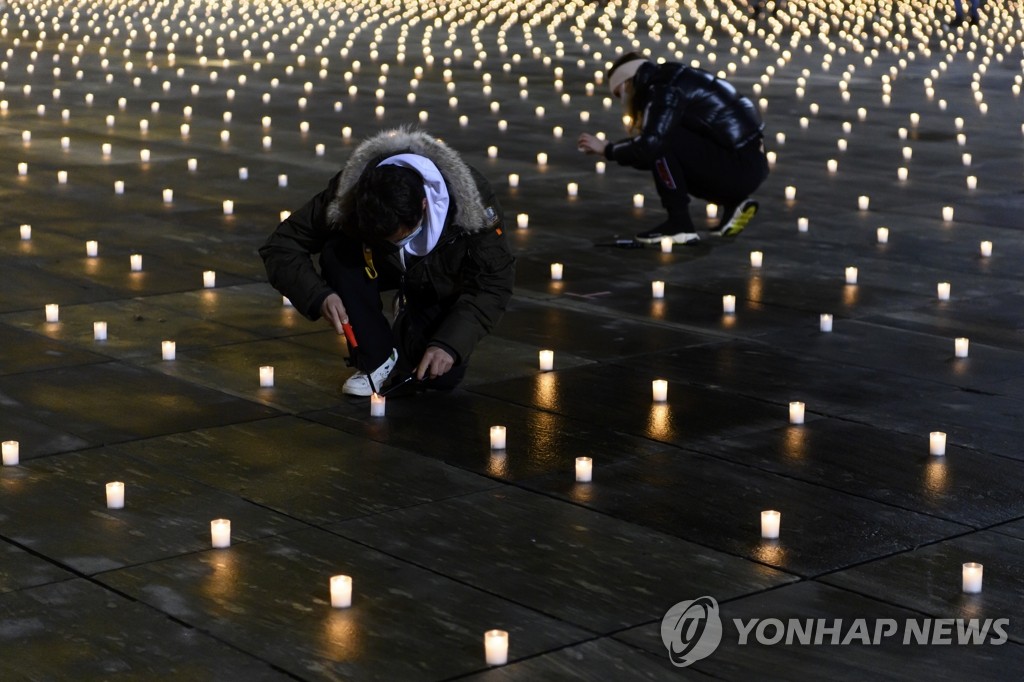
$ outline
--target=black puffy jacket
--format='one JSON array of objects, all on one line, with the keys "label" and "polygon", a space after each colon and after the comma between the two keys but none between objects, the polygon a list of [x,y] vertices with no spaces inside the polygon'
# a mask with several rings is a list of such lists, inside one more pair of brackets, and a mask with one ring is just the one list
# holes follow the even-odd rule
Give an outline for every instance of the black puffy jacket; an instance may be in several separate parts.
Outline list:
[{"label": "black puffy jacket", "polygon": [[604,152],[606,157],[623,165],[649,169],[661,154],[666,138],[676,126],[681,126],[713,140],[726,149],[737,149],[761,138],[764,125],[753,103],[748,99],[739,95],[731,84],[705,71],[672,62],[658,64],[650,62],[639,67],[633,78],[633,89],[638,111],[644,111],[642,132],[635,137],[608,144]]}]

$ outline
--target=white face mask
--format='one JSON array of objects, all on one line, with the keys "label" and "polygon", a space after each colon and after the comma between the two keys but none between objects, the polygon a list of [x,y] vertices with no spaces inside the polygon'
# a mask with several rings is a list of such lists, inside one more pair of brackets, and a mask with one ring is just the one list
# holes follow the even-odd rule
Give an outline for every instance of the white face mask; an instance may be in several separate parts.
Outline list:
[{"label": "white face mask", "polygon": [[418,227],[411,233],[397,242],[394,242],[394,244],[398,249],[402,248],[408,244],[417,236],[422,232],[423,226],[422,221]]}]

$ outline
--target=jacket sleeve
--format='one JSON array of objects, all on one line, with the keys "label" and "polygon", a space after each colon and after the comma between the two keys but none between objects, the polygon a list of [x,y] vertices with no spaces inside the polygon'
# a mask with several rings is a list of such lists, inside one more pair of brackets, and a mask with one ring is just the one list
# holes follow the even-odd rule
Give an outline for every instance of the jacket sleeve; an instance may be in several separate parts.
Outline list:
[{"label": "jacket sleeve", "polygon": [[674,127],[679,124],[685,105],[677,88],[671,87],[656,87],[649,99],[649,103],[643,115],[644,121],[641,133],[635,137],[608,144],[604,153],[607,158],[620,164],[640,169],[650,169],[661,155],[667,136]]},{"label": "jacket sleeve", "polygon": [[259,250],[265,266],[270,284],[290,300],[297,310],[310,320],[317,320],[320,316],[320,308],[323,301],[332,291],[314,266],[312,256],[320,251],[331,232],[326,217],[326,209],[336,191],[339,175],[334,177],[328,187],[282,221]]}]

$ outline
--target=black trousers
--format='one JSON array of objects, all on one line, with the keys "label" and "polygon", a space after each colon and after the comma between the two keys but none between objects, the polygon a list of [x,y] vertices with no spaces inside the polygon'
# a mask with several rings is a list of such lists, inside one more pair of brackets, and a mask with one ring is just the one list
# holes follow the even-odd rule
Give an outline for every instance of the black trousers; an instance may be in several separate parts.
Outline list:
[{"label": "black trousers", "polygon": [[[385,315],[381,296],[382,292],[395,291],[402,297],[403,278],[401,273],[375,262],[378,277],[371,279],[366,270],[362,243],[340,233],[326,242],[320,256],[321,273],[327,283],[341,298],[358,343],[358,350],[349,346],[349,355],[353,365],[367,374],[380,366],[395,348],[399,352],[399,361],[393,376],[401,377],[416,369],[434,333],[442,322],[447,312],[441,305],[420,306],[410,302],[401,307],[393,326]],[[463,378],[467,369],[466,363],[459,363],[441,377],[423,382],[422,387],[444,390],[454,388]]]},{"label": "black trousers", "polygon": [[760,138],[736,150],[727,149],[708,138],[679,126],[667,137],[664,155],[655,161],[653,175],[660,199],[673,225],[695,231],[689,212],[690,197],[694,196],[722,206],[736,205],[751,195],[766,179],[769,171],[766,157]]}]

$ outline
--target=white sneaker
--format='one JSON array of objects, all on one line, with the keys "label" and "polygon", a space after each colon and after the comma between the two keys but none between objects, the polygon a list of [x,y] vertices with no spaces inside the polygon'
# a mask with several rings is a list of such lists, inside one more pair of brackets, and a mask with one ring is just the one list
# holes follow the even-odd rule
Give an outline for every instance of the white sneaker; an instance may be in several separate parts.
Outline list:
[{"label": "white sneaker", "polygon": [[[371,396],[375,388],[379,391],[397,364],[398,354],[397,349],[393,349],[391,355],[369,376],[364,371],[358,371],[346,380],[342,388],[343,393],[350,395],[366,397]],[[372,387],[370,380],[372,375]]]}]

